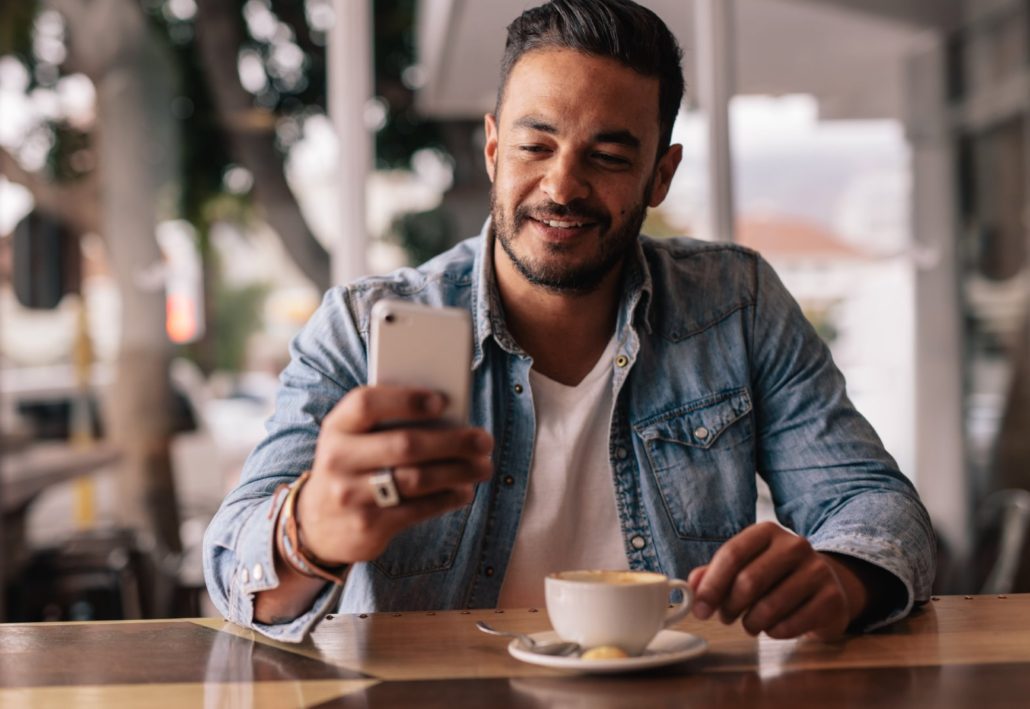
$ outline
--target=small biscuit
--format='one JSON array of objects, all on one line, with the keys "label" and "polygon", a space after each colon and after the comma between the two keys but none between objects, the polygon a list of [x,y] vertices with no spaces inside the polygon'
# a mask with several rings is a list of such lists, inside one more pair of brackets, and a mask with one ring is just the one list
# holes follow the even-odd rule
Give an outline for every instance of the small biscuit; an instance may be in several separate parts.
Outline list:
[{"label": "small biscuit", "polygon": [[604,645],[591,648],[582,653],[581,658],[589,660],[598,660],[621,659],[628,658],[629,654],[620,647],[612,645]]}]

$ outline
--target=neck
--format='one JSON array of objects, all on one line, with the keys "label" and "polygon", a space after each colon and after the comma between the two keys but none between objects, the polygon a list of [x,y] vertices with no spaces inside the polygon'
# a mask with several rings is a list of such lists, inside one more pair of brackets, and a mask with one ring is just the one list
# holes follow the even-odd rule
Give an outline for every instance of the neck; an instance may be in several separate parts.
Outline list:
[{"label": "neck", "polygon": [[578,384],[592,369],[613,335],[617,317],[622,269],[621,264],[607,274],[597,288],[587,293],[568,293],[556,292],[529,282],[516,268],[502,248],[494,248],[494,269],[508,329],[519,344],[534,360],[533,368],[548,378],[569,386]]}]

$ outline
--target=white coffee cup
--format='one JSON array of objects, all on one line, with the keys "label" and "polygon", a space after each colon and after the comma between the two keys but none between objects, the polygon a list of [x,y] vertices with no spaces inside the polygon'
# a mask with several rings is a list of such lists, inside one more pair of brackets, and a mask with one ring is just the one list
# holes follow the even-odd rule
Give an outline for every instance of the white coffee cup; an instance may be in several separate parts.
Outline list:
[{"label": "white coffee cup", "polygon": [[[658,573],[639,571],[579,570],[553,573],[545,578],[546,605],[552,626],[562,640],[577,642],[584,649],[609,645],[617,646],[631,655],[640,655],[658,631],[684,618],[690,611],[695,595],[684,580],[670,578]],[[668,608],[669,594],[672,589],[682,590],[683,600],[672,609]]]}]

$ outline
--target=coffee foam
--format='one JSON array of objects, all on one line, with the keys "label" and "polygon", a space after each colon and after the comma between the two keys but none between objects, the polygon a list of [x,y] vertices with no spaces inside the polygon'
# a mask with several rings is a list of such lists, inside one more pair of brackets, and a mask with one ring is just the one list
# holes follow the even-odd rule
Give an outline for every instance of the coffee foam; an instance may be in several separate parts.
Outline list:
[{"label": "coffee foam", "polygon": [[656,573],[643,571],[609,570],[579,570],[554,573],[551,577],[564,581],[613,585],[633,585],[654,583],[667,580],[665,576]]}]

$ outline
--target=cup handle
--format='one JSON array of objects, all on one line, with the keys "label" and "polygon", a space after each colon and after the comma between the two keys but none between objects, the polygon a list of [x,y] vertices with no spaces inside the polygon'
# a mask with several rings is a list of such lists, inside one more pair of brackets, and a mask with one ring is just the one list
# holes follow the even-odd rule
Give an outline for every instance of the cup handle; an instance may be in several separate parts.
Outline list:
[{"label": "cup handle", "polygon": [[668,610],[662,627],[667,627],[681,620],[688,615],[692,607],[694,599],[694,593],[686,581],[679,579],[671,579],[667,582],[670,589],[678,588],[683,591],[683,598],[679,604],[672,609]]}]

